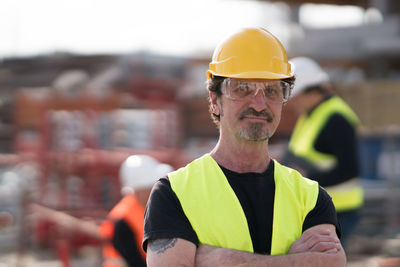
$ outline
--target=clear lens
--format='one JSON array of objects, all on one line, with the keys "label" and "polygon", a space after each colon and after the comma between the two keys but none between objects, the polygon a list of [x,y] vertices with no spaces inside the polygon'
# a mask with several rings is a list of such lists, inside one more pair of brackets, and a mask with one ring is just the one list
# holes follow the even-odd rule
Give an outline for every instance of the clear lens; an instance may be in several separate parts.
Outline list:
[{"label": "clear lens", "polygon": [[256,96],[259,91],[263,92],[264,99],[274,102],[280,103],[285,102],[288,100],[290,93],[290,84],[280,80],[272,81],[247,81],[228,78],[224,80],[224,83],[222,89],[223,94],[228,98],[235,100],[241,100],[252,97]]},{"label": "clear lens", "polygon": [[292,89],[292,85],[286,82],[282,81],[281,82],[282,86],[283,98],[283,103],[286,103],[289,99]]}]

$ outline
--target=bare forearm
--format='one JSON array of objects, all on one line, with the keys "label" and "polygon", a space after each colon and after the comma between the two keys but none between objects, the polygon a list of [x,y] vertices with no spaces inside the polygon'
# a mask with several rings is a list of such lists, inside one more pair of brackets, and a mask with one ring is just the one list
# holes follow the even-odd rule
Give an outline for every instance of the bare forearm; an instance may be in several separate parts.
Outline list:
[{"label": "bare forearm", "polygon": [[180,266],[193,267],[224,266],[228,267],[235,266],[267,267],[274,266],[291,266],[300,267],[305,266],[338,267],[345,266],[346,262],[346,257],[334,230],[334,225],[323,224],[312,227],[305,231],[300,238],[292,244],[287,255],[273,256],[252,253],[236,250],[205,245],[201,245],[198,247],[193,243],[186,240],[177,238],[149,240],[147,248],[147,266],[151,267],[154,266]]},{"label": "bare forearm", "polygon": [[88,220],[80,219],[63,212],[58,211],[39,205],[35,204],[31,204],[30,208],[34,221],[46,220],[51,222],[55,224],[59,229],[59,230],[64,232],[73,234],[75,232],[85,233],[85,234],[97,239],[102,240],[102,237],[99,232],[97,224],[92,221]]},{"label": "bare forearm", "polygon": [[333,254],[331,254],[312,252],[275,256],[256,254],[220,248],[211,248],[206,246],[202,246],[198,248],[204,252],[200,251],[196,256],[196,267],[217,266],[249,266],[260,267],[283,266],[293,266],[297,267],[306,266],[321,266],[325,267],[336,266],[345,266],[346,262],[345,256],[343,250]]},{"label": "bare forearm", "polygon": [[150,240],[147,249],[147,257],[146,261],[148,267],[159,267],[157,266],[174,267],[178,266],[181,267],[190,267],[194,266],[195,255],[196,251],[196,245],[188,241],[182,239],[176,238],[170,239],[164,239]]}]

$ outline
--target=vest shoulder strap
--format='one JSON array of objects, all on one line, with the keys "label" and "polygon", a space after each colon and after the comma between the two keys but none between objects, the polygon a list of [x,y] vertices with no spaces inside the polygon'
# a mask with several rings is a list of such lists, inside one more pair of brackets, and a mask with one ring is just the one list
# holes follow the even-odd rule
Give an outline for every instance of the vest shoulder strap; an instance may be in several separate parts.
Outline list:
[{"label": "vest shoulder strap", "polygon": [[274,161],[275,165],[275,182],[276,188],[275,193],[274,208],[273,229],[271,251],[271,255],[278,255],[287,253],[292,243],[298,239],[302,233],[302,228],[304,220],[309,212],[315,207],[319,192],[319,187],[318,183],[304,177],[297,171],[279,164],[277,161]]},{"label": "vest shoulder strap", "polygon": [[185,167],[169,174],[169,177],[172,189],[178,197],[184,211],[199,239],[200,244],[206,244],[221,247],[245,251],[252,252],[253,248],[245,214],[234,192],[222,171],[213,158],[208,153],[202,157],[194,161]]}]

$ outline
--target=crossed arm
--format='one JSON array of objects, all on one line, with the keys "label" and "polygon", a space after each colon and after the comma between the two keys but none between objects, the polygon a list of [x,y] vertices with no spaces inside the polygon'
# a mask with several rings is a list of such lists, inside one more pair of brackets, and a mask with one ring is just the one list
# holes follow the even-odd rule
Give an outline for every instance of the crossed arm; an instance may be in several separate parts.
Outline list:
[{"label": "crossed arm", "polygon": [[326,267],[335,266],[346,266],[346,257],[344,251],[336,234],[334,226],[329,224],[321,224],[313,227],[305,231],[299,239],[293,243],[287,255],[269,256],[228,249],[202,245],[197,248],[195,244],[185,240],[176,238],[172,239],[163,239],[151,240],[148,245],[147,254],[147,266],[175,266],[190,267],[194,266],[198,267],[215,266],[267,266],[322,266]]}]

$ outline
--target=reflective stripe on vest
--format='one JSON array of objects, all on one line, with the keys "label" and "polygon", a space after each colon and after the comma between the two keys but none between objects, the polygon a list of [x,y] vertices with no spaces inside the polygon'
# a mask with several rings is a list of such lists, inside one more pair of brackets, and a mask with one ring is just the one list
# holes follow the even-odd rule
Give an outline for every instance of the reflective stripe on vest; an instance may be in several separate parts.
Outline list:
[{"label": "reflective stripe on vest", "polygon": [[[127,223],[134,234],[136,245],[144,261],[146,260],[146,255],[142,248],[141,244],[143,236],[144,216],[144,208],[140,204],[137,199],[135,195],[127,195],[111,210],[107,217],[108,220],[112,221],[116,221],[122,219]],[[111,243],[109,243],[104,245],[103,249],[104,267],[119,267],[128,266],[118,251],[114,248]]]},{"label": "reflective stripe on vest", "polygon": [[354,178],[344,182],[338,185],[327,187],[325,188],[328,193],[331,197],[337,211],[342,212],[349,210],[357,209],[363,205],[364,194],[358,178]]},{"label": "reflective stripe on vest", "polygon": [[[220,167],[210,155],[206,154],[188,165],[168,175],[172,188],[179,200],[185,213],[198,237],[200,243],[214,246],[250,252],[254,252],[246,217],[239,201]],[[315,206],[319,192],[319,188],[317,183],[303,177],[296,171],[281,165],[274,161],[275,192],[273,226],[271,245],[271,255],[278,255],[287,253],[292,243],[302,235],[302,225],[306,216]]]},{"label": "reflective stripe on vest", "polygon": [[[333,155],[319,152],[315,148],[315,143],[320,133],[326,124],[329,118],[334,114],[340,114],[346,118],[354,127],[359,124],[359,120],[357,116],[345,102],[338,97],[331,97],[331,98],[323,102],[314,109],[309,116],[305,115],[300,116],[296,124],[291,138],[289,142],[289,150],[295,155],[305,159],[321,170],[328,170],[332,168],[337,164],[337,158]],[[358,178],[354,178],[352,182],[338,188],[334,189],[330,187],[325,188],[331,196],[337,211],[342,211],[354,209],[360,207],[363,202],[363,191],[361,186],[359,185]]]}]

